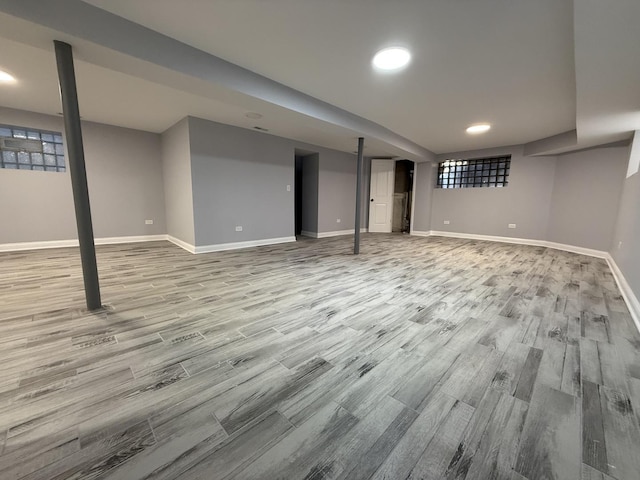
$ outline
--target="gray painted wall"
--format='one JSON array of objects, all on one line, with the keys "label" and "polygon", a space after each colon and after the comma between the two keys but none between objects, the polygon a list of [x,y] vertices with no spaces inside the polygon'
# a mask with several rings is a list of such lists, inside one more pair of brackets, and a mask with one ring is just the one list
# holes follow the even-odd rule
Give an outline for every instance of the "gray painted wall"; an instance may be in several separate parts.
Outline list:
[{"label": "gray painted wall", "polygon": [[610,252],[634,293],[636,298],[640,299],[640,251],[639,247],[640,243],[640,171],[624,180],[616,224],[613,237],[613,244]]},{"label": "gray painted wall", "polygon": [[[90,199],[95,237],[133,236],[162,234],[166,232],[160,158],[160,136],[155,134],[83,121],[82,126]],[[64,173],[0,170],[0,201],[7,208],[0,209],[0,243],[10,243],[77,239],[77,235],[69,172]],[[4,108],[0,108],[0,123],[63,132],[63,122],[61,117]],[[154,225],[145,225],[145,219],[154,219]]]},{"label": "gray painted wall", "polygon": [[[189,126],[192,168],[196,246],[201,246],[288,237],[294,236],[294,146],[291,140],[196,118],[189,116]],[[242,232],[235,232],[235,226],[242,226]],[[287,185],[291,186],[287,192]]]},{"label": "gray painted wall", "polygon": [[415,169],[414,214],[412,230],[419,232],[428,232],[431,228],[433,193],[435,182],[434,174],[436,170],[436,164],[429,162],[415,163]]},{"label": "gray painted wall", "polygon": [[547,240],[558,243],[606,251],[611,248],[622,187],[627,167],[628,150],[625,146],[616,148],[600,148],[558,156],[550,212]]},{"label": "gray painted wall", "polygon": [[317,233],[318,229],[318,197],[319,175],[319,154],[311,154],[303,157],[302,202],[302,215],[301,230],[304,232]]},{"label": "gray painted wall", "polygon": [[[303,220],[303,230],[319,233],[353,229],[355,217],[356,157],[350,154],[303,143],[288,139],[196,118],[189,116],[189,128],[192,168],[196,246],[200,246],[288,237],[294,236],[294,167],[296,150],[318,154],[309,166],[318,173],[306,179],[317,189],[305,192],[307,216]],[[363,199],[368,197],[368,169],[365,165]],[[242,226],[242,232],[235,232],[235,226]],[[317,193],[315,206],[312,197]],[[291,191],[287,191],[287,185],[291,185]],[[308,210],[315,209],[315,215]]]},{"label": "gray painted wall", "polygon": [[355,221],[356,179],[357,160],[356,155],[324,149],[321,149],[319,156],[318,221],[318,232],[325,232],[349,230],[354,230]]},{"label": "gray painted wall", "polygon": [[164,184],[164,191],[167,232],[170,235],[191,245],[195,245],[194,211],[192,185],[191,158],[189,139],[189,125],[186,117],[161,135],[161,153]]},{"label": "gray painted wall", "polygon": [[[502,188],[434,189],[431,225],[431,230],[541,240],[546,239],[549,214],[556,162],[556,157],[523,157],[522,146],[500,148],[444,154],[437,157],[437,162],[452,158],[476,158],[497,155],[512,154],[509,186]],[[517,224],[516,230],[507,228],[510,223]],[[449,226],[444,224],[444,220],[450,220]]]}]

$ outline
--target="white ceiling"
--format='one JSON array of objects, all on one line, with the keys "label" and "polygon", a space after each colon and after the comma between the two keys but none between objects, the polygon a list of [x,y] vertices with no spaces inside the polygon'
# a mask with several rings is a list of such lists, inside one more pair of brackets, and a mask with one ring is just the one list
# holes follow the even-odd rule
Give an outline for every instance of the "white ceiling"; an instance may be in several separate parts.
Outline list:
[{"label": "white ceiling", "polygon": [[[640,129],[640,58],[635,51],[640,43],[640,1],[618,0],[616,9],[597,0],[542,0],[530,1],[496,0],[346,0],[240,0],[89,0],[92,4],[379,124],[436,153],[525,143],[578,129],[577,148],[629,138],[631,130]],[[48,113],[58,113],[57,83],[51,39],[62,39],[74,45],[82,116],[86,119],[160,133],[187,114],[249,128],[259,124],[274,134],[352,152],[359,133],[222,87],[195,80],[56,31],[0,13],[0,34],[3,38],[0,66],[16,74],[20,82],[12,87],[0,87],[0,105]],[[395,75],[381,75],[371,70],[370,61],[375,50],[392,44],[408,46],[414,58],[407,70]],[[368,155],[398,154],[396,150],[382,142],[367,138]],[[494,126],[488,134],[473,137],[463,132],[467,125],[488,120]],[[265,118],[254,122],[243,115],[248,111],[261,112]]]}]

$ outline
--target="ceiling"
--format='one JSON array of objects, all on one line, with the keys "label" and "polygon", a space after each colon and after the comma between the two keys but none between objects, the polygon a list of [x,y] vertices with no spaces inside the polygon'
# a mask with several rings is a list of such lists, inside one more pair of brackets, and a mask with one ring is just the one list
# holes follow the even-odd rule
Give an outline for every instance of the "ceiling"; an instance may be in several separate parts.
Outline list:
[{"label": "ceiling", "polygon": [[[635,50],[640,43],[640,1],[618,0],[615,5],[597,0],[539,0],[535,1],[473,0],[323,0],[182,0],[88,0],[83,5],[93,5],[270,79],[390,130],[397,137],[366,135],[367,155],[403,155],[394,138],[400,137],[436,153],[440,153],[533,142],[550,137],[567,139],[537,153],[552,153],[628,139],[632,131],[640,128],[640,58]],[[18,76],[18,85],[0,88],[0,105],[52,114],[60,111],[52,39],[62,39],[74,45],[81,111],[85,119],[160,133],[187,114],[247,128],[264,127],[271,133],[345,151],[355,150],[355,138],[366,133],[356,123],[342,122],[282,103],[202,77],[196,79],[178,63],[160,65],[151,58],[139,58],[105,46],[78,27],[84,10],[76,9],[78,17],[68,29],[62,21],[33,22],[7,14],[0,14],[0,36],[4,38],[0,66]],[[408,68],[396,74],[379,74],[370,67],[371,57],[379,48],[400,44],[412,50],[413,58]],[[467,125],[487,121],[494,127],[485,135],[472,136],[465,133]],[[12,11],[15,5],[38,4],[33,0],[0,0],[0,11]],[[260,120],[249,120],[245,115],[249,110],[263,114]],[[575,129],[576,134],[557,137]]]}]

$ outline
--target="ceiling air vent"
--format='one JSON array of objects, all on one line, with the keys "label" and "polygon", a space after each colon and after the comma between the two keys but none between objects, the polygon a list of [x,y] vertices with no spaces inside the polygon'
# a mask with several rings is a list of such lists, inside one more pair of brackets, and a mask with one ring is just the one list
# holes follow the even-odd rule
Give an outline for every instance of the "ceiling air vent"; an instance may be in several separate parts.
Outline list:
[{"label": "ceiling air vent", "polygon": [[34,140],[14,138],[0,138],[0,147],[5,150],[22,151],[33,153],[42,153],[43,149],[42,142],[39,140]]}]

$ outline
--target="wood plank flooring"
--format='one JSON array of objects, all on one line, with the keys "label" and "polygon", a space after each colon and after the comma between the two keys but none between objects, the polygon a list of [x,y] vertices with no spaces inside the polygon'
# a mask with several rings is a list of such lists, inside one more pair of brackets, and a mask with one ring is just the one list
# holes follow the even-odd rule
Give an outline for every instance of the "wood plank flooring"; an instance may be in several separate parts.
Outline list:
[{"label": "wood plank flooring", "polygon": [[365,234],[359,256],[351,256],[352,238],[306,239],[290,244],[194,256],[167,242],[97,247],[104,310],[92,313],[85,311],[78,249],[0,253],[0,479],[351,479],[602,479],[633,480],[640,478],[640,338],[605,260],[545,248],[445,238]]}]

